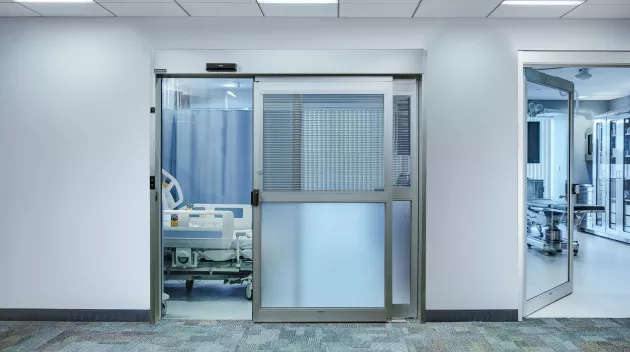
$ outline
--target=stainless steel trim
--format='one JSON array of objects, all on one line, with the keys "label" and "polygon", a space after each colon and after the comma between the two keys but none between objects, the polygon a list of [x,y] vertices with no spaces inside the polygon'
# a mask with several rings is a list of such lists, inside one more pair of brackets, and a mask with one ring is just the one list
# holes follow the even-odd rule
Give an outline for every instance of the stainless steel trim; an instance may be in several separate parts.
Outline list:
[{"label": "stainless steel trim", "polygon": [[355,309],[341,308],[289,308],[285,309],[275,308],[264,308],[259,310],[255,322],[281,323],[296,322],[384,322],[388,311],[384,308],[359,308]]},{"label": "stainless steel trim", "polygon": [[567,282],[548,291],[530,299],[526,302],[524,307],[523,316],[525,317],[537,311],[562,298],[572,293],[573,289],[572,282]]},{"label": "stainless steel trim", "polygon": [[155,114],[153,115],[154,127],[154,142],[152,148],[153,149],[154,167],[150,175],[155,177],[156,181],[155,190],[150,190],[150,207],[151,211],[150,232],[150,319],[151,323],[155,323],[161,319],[162,301],[162,264],[163,258],[162,254],[161,217],[161,116],[161,89],[162,79],[159,77],[155,77],[154,91],[155,95]]},{"label": "stainless steel trim", "polygon": [[549,87],[554,88],[568,92],[574,92],[574,86],[573,82],[557,77],[546,74],[529,67],[524,68],[525,75],[528,81]]},{"label": "stainless steel trim", "polygon": [[413,277],[418,279],[416,285],[417,293],[417,315],[419,320],[424,322],[426,317],[426,219],[426,160],[427,126],[423,91],[424,81],[421,77],[418,83],[418,127],[416,131],[418,134],[418,176],[418,188],[419,194],[417,226],[418,226],[418,235],[417,258],[416,262],[418,275]]},{"label": "stainless steel trim", "polygon": [[302,192],[298,191],[292,192],[280,192],[264,191],[264,189],[260,189],[261,193],[261,200],[268,203],[273,202],[290,203],[297,202],[301,203],[342,202],[383,202],[381,203],[387,202],[390,198],[386,191],[364,192]]}]

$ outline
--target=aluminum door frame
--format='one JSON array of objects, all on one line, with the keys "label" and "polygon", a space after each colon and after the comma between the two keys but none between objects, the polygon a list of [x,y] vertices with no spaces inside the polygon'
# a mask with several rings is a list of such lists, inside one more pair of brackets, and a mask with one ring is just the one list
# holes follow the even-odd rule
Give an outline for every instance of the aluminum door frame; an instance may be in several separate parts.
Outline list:
[{"label": "aluminum door frame", "polygon": [[[253,207],[253,236],[254,258],[254,273],[253,318],[254,322],[384,322],[388,320],[391,309],[391,252],[392,230],[392,171],[393,89],[392,76],[366,77],[275,77],[257,76],[254,81],[254,165],[253,169],[254,189],[259,190],[261,203],[315,203],[319,202],[336,203],[381,203],[385,204],[384,255],[384,304],[382,308],[328,308],[324,307],[310,308],[262,308],[261,293],[262,257],[261,259],[261,231],[262,215],[261,206]],[[384,150],[384,192],[265,192],[263,188],[263,94],[384,94]]]},{"label": "aluminum door frame", "polygon": [[[569,186],[567,192],[567,208],[566,221],[568,242],[567,249],[567,255],[569,259],[568,272],[568,281],[562,284],[544,292],[530,299],[527,300],[526,289],[523,290],[524,303],[523,312],[524,317],[572,293],[573,289],[573,220],[575,197],[573,193],[573,188],[574,126],[574,109],[575,93],[574,84],[569,81],[537,71],[531,68],[526,67],[523,71],[523,86],[525,103],[527,100],[527,82],[530,82],[567,92],[568,106],[568,130],[569,136],[568,140],[569,144],[568,149],[568,176],[567,183]],[[527,275],[527,266],[525,261],[524,272],[525,286]],[[528,246],[523,246],[525,252]]]}]

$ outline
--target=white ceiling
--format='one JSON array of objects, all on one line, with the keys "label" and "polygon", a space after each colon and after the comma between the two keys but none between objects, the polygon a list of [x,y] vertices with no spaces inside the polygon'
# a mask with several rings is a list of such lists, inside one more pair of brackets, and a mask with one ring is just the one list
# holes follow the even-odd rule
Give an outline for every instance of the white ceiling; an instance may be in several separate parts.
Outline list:
[{"label": "white ceiling", "polygon": [[[561,68],[557,69],[547,69],[540,71],[547,74],[565,79],[573,82],[575,89],[580,97],[580,100],[610,100],[630,95],[630,68],[591,68],[590,71],[592,78],[585,80],[581,80],[574,77],[578,72],[578,68]],[[562,98],[558,90],[530,83],[528,85],[528,98],[536,100],[558,100]]]},{"label": "white ceiling", "polygon": [[519,6],[501,5],[501,0],[339,0],[339,4],[259,4],[254,0],[98,0],[94,3],[45,3],[16,3],[11,0],[0,0],[0,17],[37,16],[199,16],[215,17],[232,16],[246,17],[259,16],[274,17],[278,16],[303,17],[393,17],[412,18],[443,17],[460,18],[464,17],[483,18],[487,17],[500,18],[630,18],[630,0],[589,0],[578,6]]}]

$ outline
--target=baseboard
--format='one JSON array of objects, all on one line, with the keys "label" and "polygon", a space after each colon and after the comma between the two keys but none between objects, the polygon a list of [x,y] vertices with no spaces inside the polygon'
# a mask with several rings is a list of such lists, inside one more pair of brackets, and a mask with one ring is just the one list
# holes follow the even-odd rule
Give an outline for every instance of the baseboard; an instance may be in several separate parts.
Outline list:
[{"label": "baseboard", "polygon": [[149,322],[150,310],[122,310],[78,309],[6,309],[0,308],[0,321],[71,321],[94,322]]},{"label": "baseboard", "polygon": [[518,321],[518,309],[505,309],[503,310],[426,310],[425,314],[426,322],[454,322],[473,321],[496,322],[513,322]]}]

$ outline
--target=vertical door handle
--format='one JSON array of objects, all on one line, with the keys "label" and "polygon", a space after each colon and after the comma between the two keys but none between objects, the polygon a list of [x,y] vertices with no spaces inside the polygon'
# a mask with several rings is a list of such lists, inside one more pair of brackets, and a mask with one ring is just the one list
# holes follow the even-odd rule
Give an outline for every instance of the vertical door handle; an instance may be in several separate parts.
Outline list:
[{"label": "vertical door handle", "polygon": [[260,204],[260,195],[259,190],[255,189],[251,191],[250,196],[251,205],[255,207],[258,207]]}]

